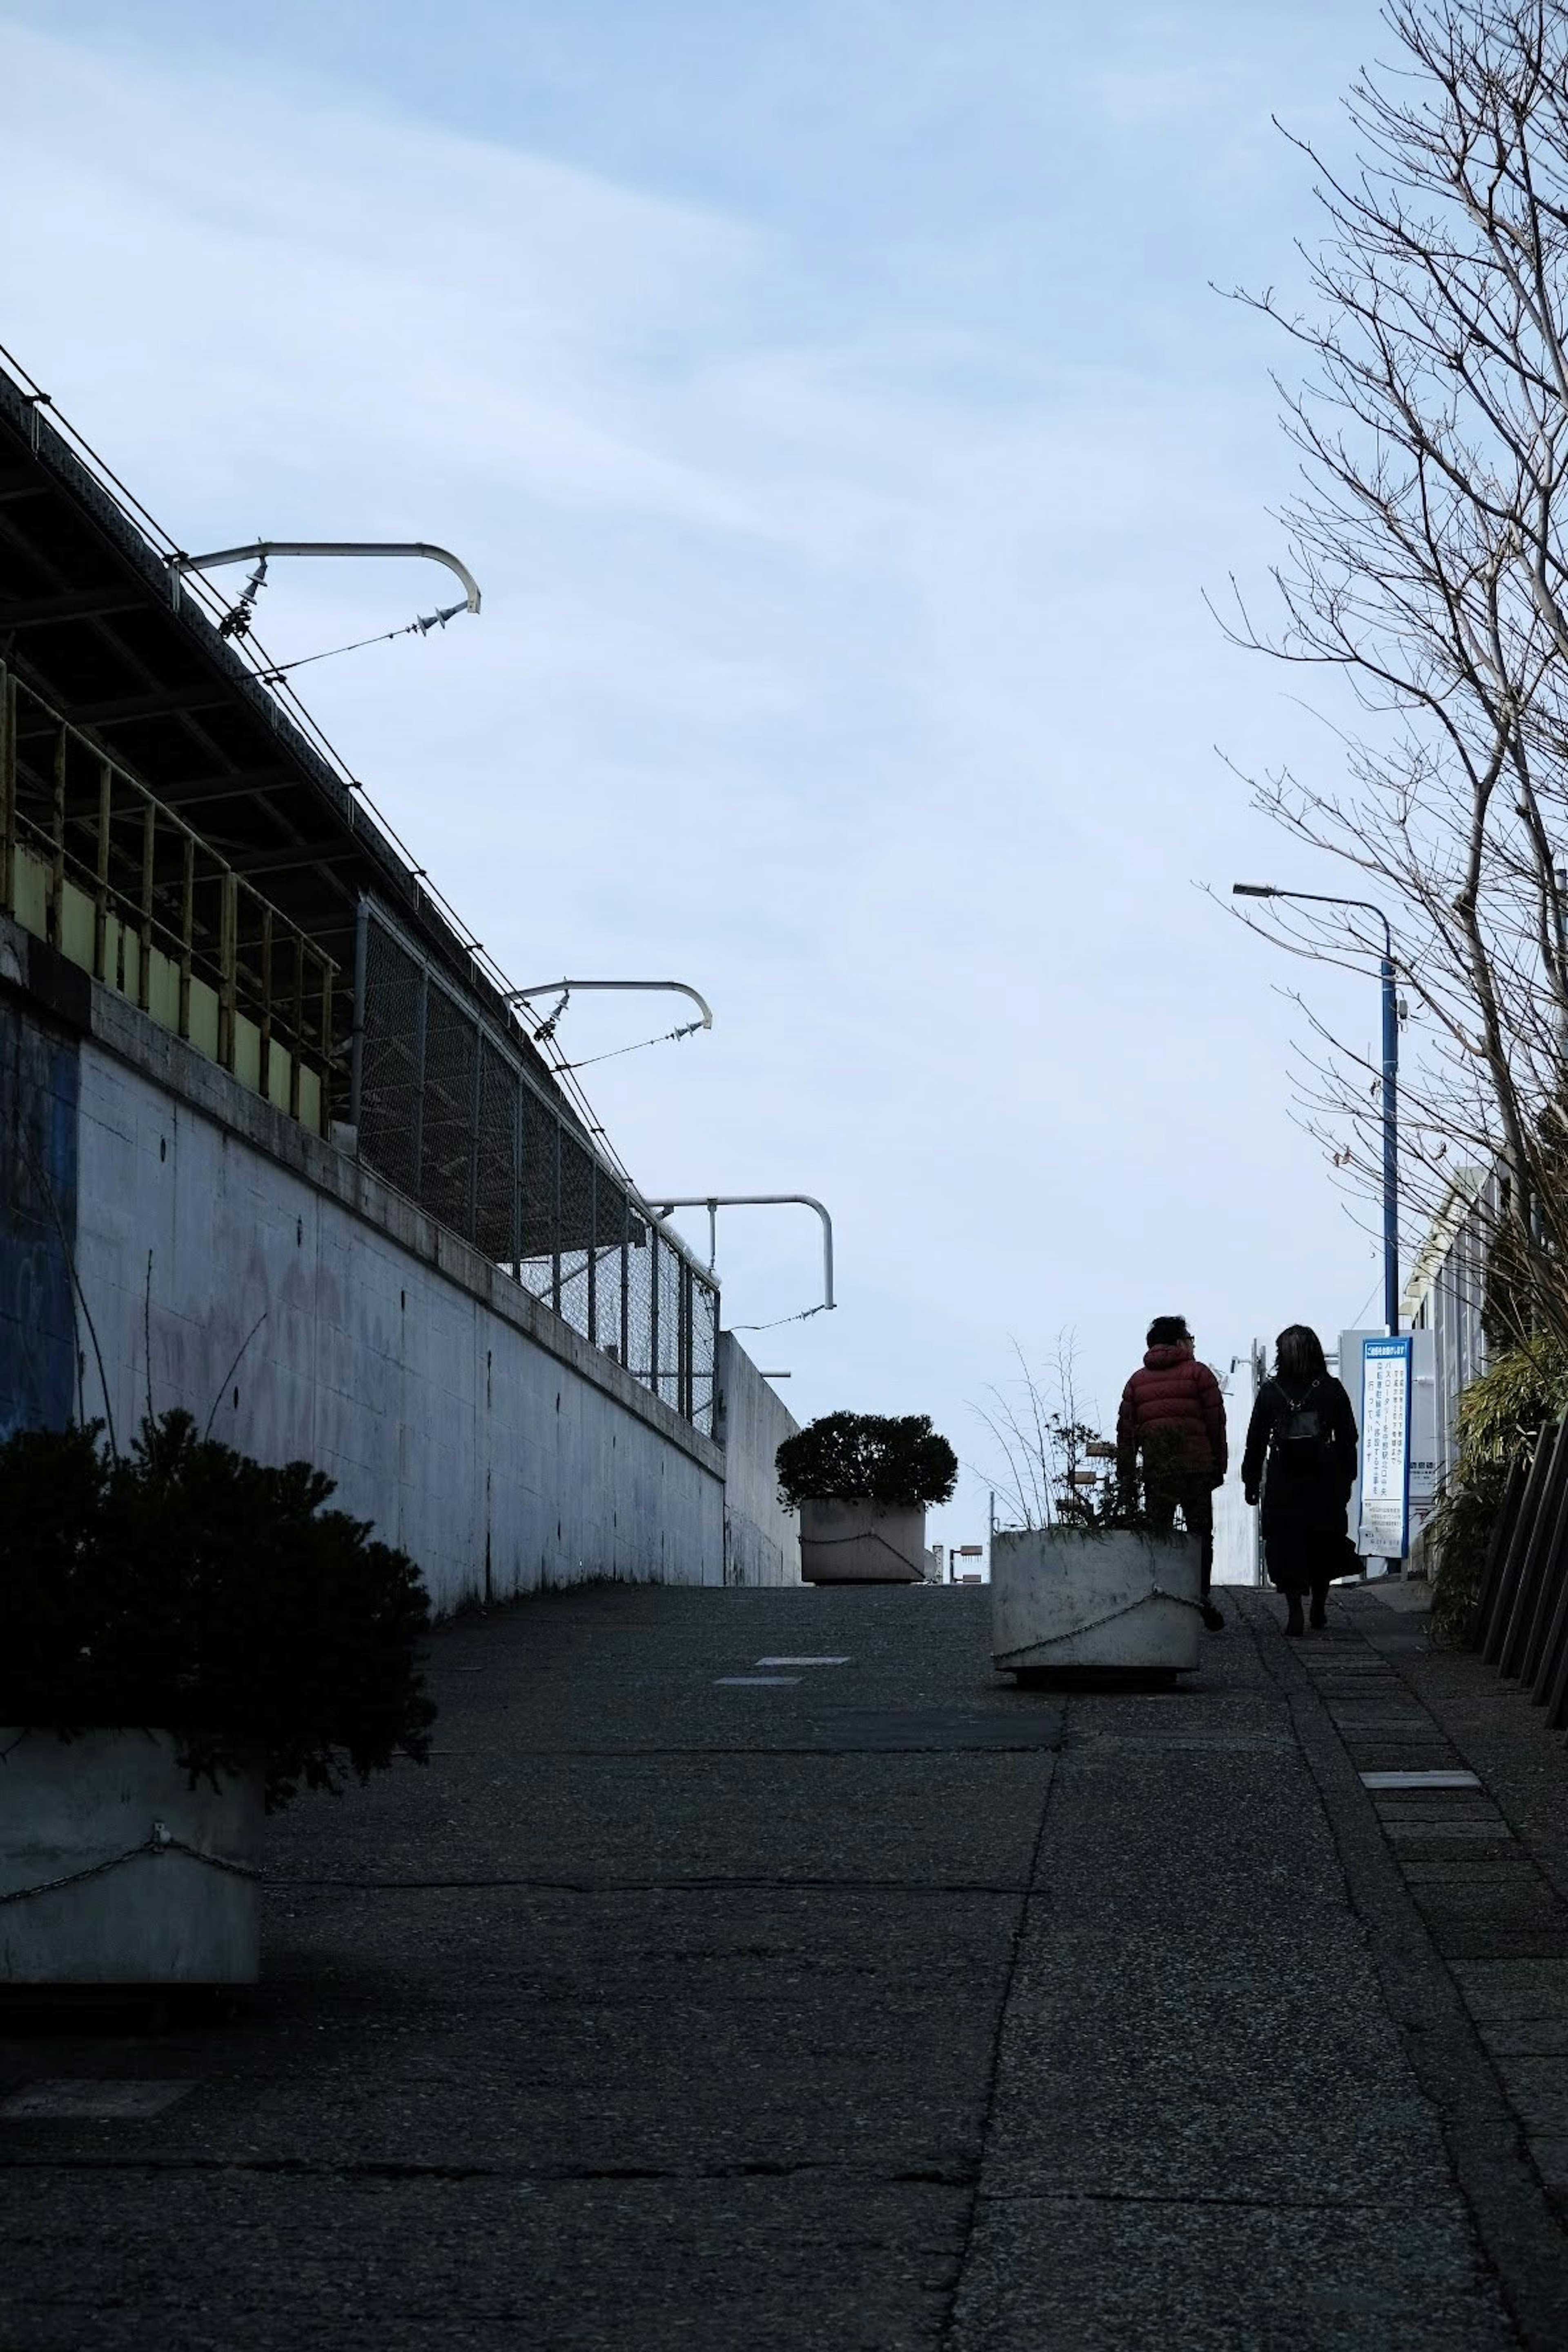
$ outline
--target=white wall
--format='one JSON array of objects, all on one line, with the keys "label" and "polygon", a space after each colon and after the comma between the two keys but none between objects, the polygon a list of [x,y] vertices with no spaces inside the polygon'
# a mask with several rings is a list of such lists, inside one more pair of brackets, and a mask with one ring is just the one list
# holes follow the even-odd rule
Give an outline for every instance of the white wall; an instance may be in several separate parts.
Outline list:
[{"label": "white wall", "polygon": [[[336,1501],[416,1559],[437,1610],[595,1576],[719,1584],[724,1574],[724,1496],[720,1450],[514,1284],[340,1152],[312,1138],[103,991],[94,991],[94,1029],[118,1049],[90,1037],[81,1044],[77,1264],[106,1362],[109,1394],[121,1444],[148,1402],[147,1331],[153,1406],[184,1405],[219,1436],[266,1460],[306,1457],[339,1482]],[[91,1347],[85,1332],[87,1412],[100,1410]]]},{"label": "white wall", "polygon": [[720,1430],[725,1451],[725,1581],[738,1585],[797,1583],[801,1580],[798,1515],[785,1510],[778,1500],[774,1461],[779,1443],[797,1430],[799,1424],[731,1332],[721,1335],[719,1359]]}]

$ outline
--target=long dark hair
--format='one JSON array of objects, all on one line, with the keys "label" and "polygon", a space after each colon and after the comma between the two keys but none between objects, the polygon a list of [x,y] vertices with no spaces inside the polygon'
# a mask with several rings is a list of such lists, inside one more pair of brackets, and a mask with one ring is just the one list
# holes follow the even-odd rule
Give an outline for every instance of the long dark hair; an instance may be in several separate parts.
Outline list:
[{"label": "long dark hair", "polygon": [[1327,1366],[1323,1349],[1316,1333],[1308,1326],[1297,1325],[1287,1328],[1278,1335],[1275,1376],[1289,1387],[1299,1390],[1310,1387],[1313,1381],[1327,1377]]}]

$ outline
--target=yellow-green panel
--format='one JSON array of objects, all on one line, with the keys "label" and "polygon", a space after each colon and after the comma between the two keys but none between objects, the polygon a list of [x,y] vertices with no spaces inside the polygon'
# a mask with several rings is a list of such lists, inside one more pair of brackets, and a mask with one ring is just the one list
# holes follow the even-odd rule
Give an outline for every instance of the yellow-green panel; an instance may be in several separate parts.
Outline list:
[{"label": "yellow-green panel", "polygon": [[243,1014],[237,1013],[235,1023],[235,1045],[234,1075],[253,1090],[260,1090],[260,1033],[258,1025]]},{"label": "yellow-green panel", "polygon": [[219,1024],[219,999],[217,992],[209,984],[193,976],[190,983],[189,1001],[189,1041],[216,1060],[218,1056]]},{"label": "yellow-green panel", "polygon": [[59,947],[67,958],[90,972],[95,964],[95,910],[91,897],[77,885],[67,879],[62,891]]},{"label": "yellow-green panel", "polygon": [[14,876],[14,916],[22,927],[39,938],[47,937],[48,869],[47,862],[19,844],[16,847]]},{"label": "yellow-green panel", "polygon": [[149,1012],[163,1025],[177,1032],[179,1025],[180,985],[178,965],[160,949],[154,947],[150,950]]},{"label": "yellow-green panel", "polygon": [[[47,938],[51,870],[48,861],[19,842],[14,847],[12,917],[25,929],[39,938]],[[142,953],[139,930],[132,922],[106,912],[100,978],[135,1003],[139,1000]],[[95,968],[95,904],[91,894],[68,879],[64,885],[60,911],[60,947],[70,960],[91,972]],[[147,1009],[151,1016],[169,1030],[179,1031],[180,976],[178,962],[155,946],[148,951]],[[218,1056],[220,1004],[216,990],[194,976],[190,987],[189,1041],[216,1061]],[[256,1022],[237,1012],[235,1029],[235,1074],[253,1090],[261,1091],[260,1031]],[[292,1066],[289,1053],[275,1041],[269,1054],[266,1096],[279,1109],[289,1110]],[[320,1072],[300,1066],[299,1117],[303,1126],[321,1133],[324,1094]]]},{"label": "yellow-green panel", "polygon": [[130,925],[110,915],[106,923],[104,978],[134,1003],[138,997],[141,941],[138,933]]}]

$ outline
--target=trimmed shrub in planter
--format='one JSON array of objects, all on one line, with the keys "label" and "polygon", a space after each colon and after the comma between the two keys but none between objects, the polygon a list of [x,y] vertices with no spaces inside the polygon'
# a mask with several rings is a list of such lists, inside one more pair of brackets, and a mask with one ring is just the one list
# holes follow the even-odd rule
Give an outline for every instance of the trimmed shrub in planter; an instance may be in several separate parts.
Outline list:
[{"label": "trimmed shrub in planter", "polygon": [[929,1416],[886,1416],[842,1412],[819,1418],[781,1444],[775,1458],[782,1504],[801,1512],[802,1580],[808,1582],[921,1581],[925,1574],[924,1523],[926,1505],[949,1500],[956,1484],[958,1465],[950,1444],[933,1430]]},{"label": "trimmed shrub in planter", "polygon": [[[303,1462],[272,1468],[197,1433],[190,1415],[176,1411],[146,1421],[127,1458],[106,1454],[97,1426],[18,1433],[0,1449],[0,1750],[27,1744],[26,1781],[40,1769],[40,1740],[49,1740],[62,1781],[79,1771],[81,1734],[150,1733],[148,1768],[165,1783],[172,1765],[233,1813],[238,1782],[252,1781],[256,1812],[284,1807],[303,1786],[334,1791],[403,1756],[426,1761],[433,1714],[415,1658],[429,1610],[415,1565],[346,1514],[327,1509],[333,1482]],[[124,1868],[167,1870],[169,1846],[184,1853],[167,1884],[205,1873],[200,1838],[157,1837],[167,1822],[132,1818],[140,1799],[125,1797],[126,1848],[150,1857]],[[19,1869],[19,1856],[38,1859],[22,1819],[24,1773],[8,1785],[0,1761],[0,1895],[42,1881]],[[84,1881],[74,1899],[117,1885],[112,1868]],[[115,1750],[114,1771],[134,1773],[134,1750]],[[0,1976],[10,1908],[0,1900]],[[79,1819],[93,1811],[85,1790],[70,1801]],[[37,1899],[59,1906],[70,1889]]]}]

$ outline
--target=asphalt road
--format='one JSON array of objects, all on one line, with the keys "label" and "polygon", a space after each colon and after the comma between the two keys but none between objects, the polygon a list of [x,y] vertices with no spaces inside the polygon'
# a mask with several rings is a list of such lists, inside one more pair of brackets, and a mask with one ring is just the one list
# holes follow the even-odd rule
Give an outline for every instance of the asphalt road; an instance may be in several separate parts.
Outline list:
[{"label": "asphalt road", "polygon": [[[544,1597],[444,1629],[433,1643],[437,1753],[339,1801],[309,1798],[270,1826],[264,1984],[229,2017],[132,2032],[123,2018],[28,2025],[0,2041],[0,2095],[59,2081],[169,2085],[161,2113],[106,2120],[0,2116],[0,2344],[6,2352],[502,2352],[893,2351],[929,2345],[954,2352],[1475,2352],[1553,2341],[1558,2283],[1537,2239],[1502,2249],[1489,2210],[1517,2212],[1532,2179],[1513,2138],[1463,2140],[1473,2048],[1447,2011],[1423,2058],[1425,1930],[1380,1878],[1383,1831],[1324,1703],[1263,1601],[1248,1600],[1184,1690],[1026,1693],[991,1674],[984,1589],[689,1591],[640,1588]],[[1350,1671],[1363,1643],[1340,1604],[1316,1664]]]}]

